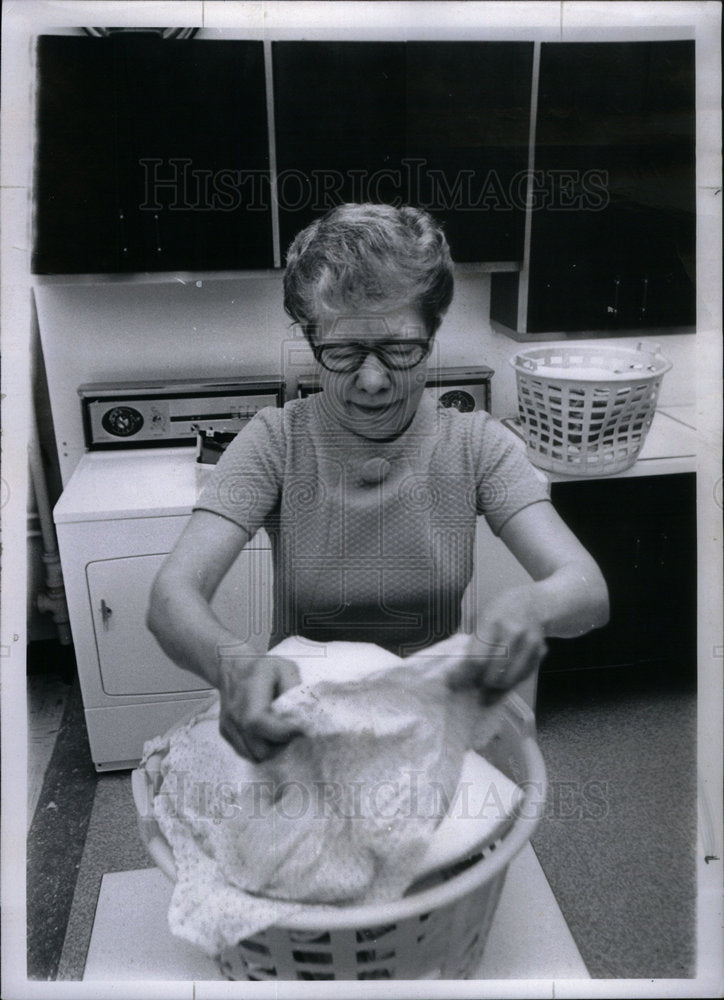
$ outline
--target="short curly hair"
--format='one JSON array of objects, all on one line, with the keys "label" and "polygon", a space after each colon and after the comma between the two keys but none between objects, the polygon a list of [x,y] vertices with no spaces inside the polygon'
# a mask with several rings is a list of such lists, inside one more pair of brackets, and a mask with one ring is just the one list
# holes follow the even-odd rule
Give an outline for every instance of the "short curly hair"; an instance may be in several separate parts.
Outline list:
[{"label": "short curly hair", "polygon": [[436,332],[452,299],[454,283],[450,251],[442,229],[428,213],[415,207],[349,203],[338,206],[300,232],[289,246],[284,277],[284,309],[301,327],[312,344],[316,327],[326,314],[358,314],[367,310],[378,312],[408,306],[419,310],[429,337]]}]

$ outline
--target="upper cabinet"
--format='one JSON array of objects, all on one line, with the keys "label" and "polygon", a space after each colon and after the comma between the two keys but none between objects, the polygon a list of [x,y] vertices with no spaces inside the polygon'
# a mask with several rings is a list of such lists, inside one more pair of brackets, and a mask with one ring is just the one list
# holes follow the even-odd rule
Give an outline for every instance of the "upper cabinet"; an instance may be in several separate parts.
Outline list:
[{"label": "upper cabinet", "polygon": [[491,317],[505,328],[526,336],[590,330],[614,331],[650,327],[689,327],[695,324],[695,70],[693,41],[620,43],[553,43],[541,45],[533,176],[529,209],[530,237],[520,275],[492,275]]},{"label": "upper cabinet", "polygon": [[133,33],[101,38],[44,35],[38,41],[38,125],[34,273],[59,273],[260,268],[274,266],[266,82],[273,80],[277,202],[281,256],[299,229],[337,203],[364,200],[424,206],[444,223],[456,262],[487,261],[517,269],[523,254],[524,213],[519,194],[521,176],[527,165],[533,43],[465,42],[281,42],[272,44],[272,67],[265,67],[262,42],[176,39]]},{"label": "upper cabinet", "polygon": [[282,255],[297,232],[333,206],[345,202],[389,202],[400,198],[402,183],[398,174],[405,150],[405,86],[404,43],[372,42],[347,43],[327,42],[272,42],[278,209]]},{"label": "upper cabinet", "polygon": [[38,79],[33,272],[38,273],[80,273],[260,268],[273,266],[264,56],[262,42],[176,39],[133,33],[101,38],[78,36],[40,36],[37,51]]},{"label": "upper cabinet", "polygon": [[272,44],[280,241],[283,252],[301,228],[339,202],[365,200],[422,206],[443,222],[456,262],[492,262],[515,268],[523,257],[524,209],[518,190],[527,165],[530,115],[533,43],[507,42],[280,42]]},{"label": "upper cabinet", "polygon": [[131,32],[107,37],[43,36],[39,38],[33,271],[59,273],[262,269],[281,263],[296,232],[335,205],[349,200],[423,206],[444,224],[455,262],[486,263],[492,276],[491,318],[514,337],[544,337],[567,332],[689,327],[695,323],[695,119],[693,41],[619,43],[439,42],[336,42],[175,39]]}]

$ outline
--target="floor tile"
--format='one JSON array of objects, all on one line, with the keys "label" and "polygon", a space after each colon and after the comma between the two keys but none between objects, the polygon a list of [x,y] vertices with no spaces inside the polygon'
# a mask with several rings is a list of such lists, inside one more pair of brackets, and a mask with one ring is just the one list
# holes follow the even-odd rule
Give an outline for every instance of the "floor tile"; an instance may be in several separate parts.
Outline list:
[{"label": "floor tile", "polygon": [[67,684],[60,678],[48,675],[28,676],[28,723],[27,826],[29,830],[42,788],[44,779],[53,751],[61,723],[69,689]]},{"label": "floor tile", "polygon": [[89,753],[83,720],[83,706],[77,682],[69,690],[61,723],[27,837],[27,961],[28,977],[34,979],[55,979],[85,844],[96,788],[96,776]]}]

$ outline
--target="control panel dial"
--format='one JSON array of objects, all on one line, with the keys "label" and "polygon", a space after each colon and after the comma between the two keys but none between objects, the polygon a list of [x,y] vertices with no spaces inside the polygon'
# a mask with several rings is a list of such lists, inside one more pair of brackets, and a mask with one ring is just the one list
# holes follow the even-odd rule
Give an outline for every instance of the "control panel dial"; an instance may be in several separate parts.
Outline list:
[{"label": "control panel dial", "polygon": [[460,389],[454,389],[443,393],[439,398],[438,405],[445,408],[454,408],[461,412],[470,412],[474,410],[476,405],[474,397],[467,391]]},{"label": "control panel dial", "polygon": [[123,405],[114,407],[104,412],[101,422],[103,427],[108,433],[118,437],[128,437],[136,433],[143,427],[144,421],[143,415],[134,407]]}]

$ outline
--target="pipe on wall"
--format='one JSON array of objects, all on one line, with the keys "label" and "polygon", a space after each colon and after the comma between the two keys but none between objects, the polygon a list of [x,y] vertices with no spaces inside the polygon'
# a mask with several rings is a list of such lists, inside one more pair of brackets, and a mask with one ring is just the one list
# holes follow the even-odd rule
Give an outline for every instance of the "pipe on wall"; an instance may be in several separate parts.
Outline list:
[{"label": "pipe on wall", "polygon": [[36,606],[40,612],[50,614],[57,630],[59,642],[64,646],[69,646],[72,640],[58,545],[49,498],[45,473],[42,461],[35,418],[33,416],[28,447],[30,475],[32,487],[35,499],[42,540],[42,559],[45,566],[45,587],[36,595]]}]

